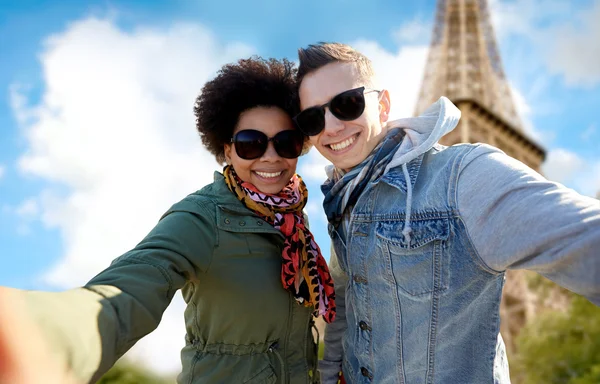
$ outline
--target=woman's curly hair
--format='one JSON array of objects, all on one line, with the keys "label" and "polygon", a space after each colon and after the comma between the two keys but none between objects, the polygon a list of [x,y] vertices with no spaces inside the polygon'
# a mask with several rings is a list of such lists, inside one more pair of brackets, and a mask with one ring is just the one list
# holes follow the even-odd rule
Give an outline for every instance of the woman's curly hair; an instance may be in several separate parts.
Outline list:
[{"label": "woman's curly hair", "polygon": [[222,67],[215,78],[205,84],[194,105],[194,113],[196,117],[196,127],[206,148],[215,156],[217,161],[221,164],[225,163],[224,144],[229,143],[240,116],[244,111],[256,107],[278,107],[291,116],[299,112],[298,107],[297,89],[295,78],[297,70],[294,63],[287,60],[266,59],[255,56]]}]

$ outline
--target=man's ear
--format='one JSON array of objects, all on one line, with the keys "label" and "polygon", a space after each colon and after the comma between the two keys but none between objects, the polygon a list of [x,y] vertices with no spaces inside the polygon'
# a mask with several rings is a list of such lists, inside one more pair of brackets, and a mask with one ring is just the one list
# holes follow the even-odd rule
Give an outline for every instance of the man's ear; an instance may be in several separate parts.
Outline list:
[{"label": "man's ear", "polygon": [[389,118],[389,115],[391,107],[391,103],[389,91],[384,89],[385,90],[380,91],[379,98],[379,115],[381,124],[383,124],[387,122]]}]

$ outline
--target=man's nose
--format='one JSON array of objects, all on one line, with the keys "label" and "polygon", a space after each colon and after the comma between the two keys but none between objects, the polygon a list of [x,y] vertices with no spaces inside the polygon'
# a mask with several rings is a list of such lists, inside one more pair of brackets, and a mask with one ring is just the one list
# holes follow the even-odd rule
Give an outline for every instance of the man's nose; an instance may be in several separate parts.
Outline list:
[{"label": "man's nose", "polygon": [[324,131],[327,135],[334,136],[344,128],[344,123],[332,114],[328,107],[326,108],[325,115],[325,126]]}]

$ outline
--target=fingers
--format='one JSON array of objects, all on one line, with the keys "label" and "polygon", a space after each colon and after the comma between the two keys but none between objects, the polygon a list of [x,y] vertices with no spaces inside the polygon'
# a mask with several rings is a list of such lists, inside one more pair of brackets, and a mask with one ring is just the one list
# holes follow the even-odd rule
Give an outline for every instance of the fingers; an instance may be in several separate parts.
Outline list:
[{"label": "fingers", "polygon": [[39,329],[28,315],[23,291],[10,288],[0,287],[0,384],[36,384],[40,383],[59,384],[74,384],[75,382],[72,378],[68,378],[64,369],[60,369],[54,360],[43,338]]}]

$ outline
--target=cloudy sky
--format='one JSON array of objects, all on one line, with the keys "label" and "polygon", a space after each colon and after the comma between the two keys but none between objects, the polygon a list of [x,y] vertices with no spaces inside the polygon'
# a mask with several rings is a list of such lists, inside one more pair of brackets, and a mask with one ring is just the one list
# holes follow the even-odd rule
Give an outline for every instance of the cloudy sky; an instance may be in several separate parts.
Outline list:
[{"label": "cloudy sky", "polygon": [[[77,1],[15,0],[1,2],[0,12],[0,285],[32,289],[58,290],[81,285],[141,239],[171,204],[211,181],[218,164],[203,150],[194,128],[192,105],[201,87],[225,63],[254,54],[295,60],[296,48],[318,41],[348,42],[371,57],[393,98],[392,117],[411,116],[416,100],[432,28],[435,1],[376,0],[368,4],[358,0],[310,0],[294,6],[276,0],[248,1]],[[547,176],[592,197],[600,190],[600,19],[600,0],[490,0],[492,15],[505,70],[511,84],[517,107],[529,133],[548,150],[548,158],[542,169]],[[157,331],[138,344],[129,355],[161,372],[178,371],[179,350],[183,342],[182,301],[177,297]],[[299,171],[312,191],[308,208],[311,224],[325,252],[328,248],[319,187],[325,162],[314,150],[299,162]]]}]

